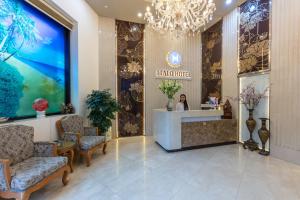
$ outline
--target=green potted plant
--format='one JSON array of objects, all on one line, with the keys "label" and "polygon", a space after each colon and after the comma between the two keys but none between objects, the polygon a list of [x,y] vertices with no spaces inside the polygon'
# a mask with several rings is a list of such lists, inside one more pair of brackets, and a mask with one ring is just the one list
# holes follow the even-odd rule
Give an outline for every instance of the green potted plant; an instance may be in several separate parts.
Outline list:
[{"label": "green potted plant", "polygon": [[91,122],[93,126],[98,127],[100,134],[105,135],[105,134],[109,129],[112,125],[112,121],[110,121],[115,119],[115,114],[120,110],[120,106],[116,99],[112,97],[112,95],[109,90],[109,89],[102,90],[104,91],[93,90],[92,93],[87,96],[86,104],[89,111],[88,117]]},{"label": "green potted plant", "polygon": [[182,88],[182,84],[175,80],[164,80],[159,84],[159,88],[163,94],[165,94],[168,98],[167,109],[168,111],[172,111],[173,109],[173,103],[174,95]]}]

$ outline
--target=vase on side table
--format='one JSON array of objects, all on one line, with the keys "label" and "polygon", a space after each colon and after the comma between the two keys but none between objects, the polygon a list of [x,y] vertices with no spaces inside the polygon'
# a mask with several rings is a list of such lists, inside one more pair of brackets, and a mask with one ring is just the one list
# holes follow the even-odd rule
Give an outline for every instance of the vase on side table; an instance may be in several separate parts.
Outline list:
[{"label": "vase on side table", "polygon": [[270,154],[270,152],[265,150],[265,145],[268,140],[269,140],[270,136],[270,132],[267,128],[266,125],[266,121],[270,119],[267,118],[260,118],[260,119],[262,122],[262,126],[260,130],[259,129],[258,134],[262,144],[262,148],[259,152],[259,154],[266,156]]},{"label": "vase on side table", "polygon": [[252,151],[258,150],[258,144],[253,138],[253,132],[256,126],[256,122],[254,118],[253,117],[253,113],[254,109],[248,109],[249,113],[249,117],[247,121],[246,119],[246,124],[250,134],[250,138],[246,141],[245,140],[243,146],[246,150],[247,148]]},{"label": "vase on side table", "polygon": [[173,100],[174,99],[170,98],[169,97],[168,102],[166,107],[168,111],[172,111],[173,109]]}]

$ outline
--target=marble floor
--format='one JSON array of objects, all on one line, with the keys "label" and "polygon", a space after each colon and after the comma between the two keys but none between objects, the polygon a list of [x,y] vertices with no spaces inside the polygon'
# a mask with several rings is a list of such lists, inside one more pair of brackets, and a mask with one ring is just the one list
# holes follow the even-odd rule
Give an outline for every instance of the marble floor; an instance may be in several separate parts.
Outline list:
[{"label": "marble floor", "polygon": [[36,200],[134,200],[221,200],[278,200],[293,200],[300,199],[300,166],[296,165],[271,157],[263,157],[254,152],[250,152],[244,149],[239,145],[233,145],[194,150],[174,153],[167,153],[155,144],[152,137],[135,137],[111,141],[106,156],[99,153],[95,155],[91,167],[86,168],[84,164],[77,165],[74,173],[70,175],[70,183],[64,188],[58,179],[41,190],[32,194],[31,199]]}]

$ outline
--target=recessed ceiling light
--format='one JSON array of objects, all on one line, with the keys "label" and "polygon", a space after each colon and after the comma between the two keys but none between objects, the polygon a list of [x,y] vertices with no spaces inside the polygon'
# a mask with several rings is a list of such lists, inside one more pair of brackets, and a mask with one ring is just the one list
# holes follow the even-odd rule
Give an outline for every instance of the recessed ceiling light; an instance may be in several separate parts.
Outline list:
[{"label": "recessed ceiling light", "polygon": [[144,17],[142,16],[144,15],[140,12],[136,15],[140,18]]},{"label": "recessed ceiling light", "polygon": [[232,2],[232,0],[226,0],[225,3],[227,5],[231,4]]},{"label": "recessed ceiling light", "polygon": [[108,5],[104,5],[104,8],[108,8]]}]

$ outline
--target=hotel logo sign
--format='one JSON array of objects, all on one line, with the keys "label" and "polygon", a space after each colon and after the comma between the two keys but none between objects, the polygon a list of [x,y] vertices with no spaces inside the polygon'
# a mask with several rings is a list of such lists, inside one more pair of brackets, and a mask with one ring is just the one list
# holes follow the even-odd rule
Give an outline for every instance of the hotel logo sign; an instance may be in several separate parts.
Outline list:
[{"label": "hotel logo sign", "polygon": [[170,53],[169,51],[166,57],[166,60],[168,64],[171,68],[178,68],[180,67],[182,63],[182,59],[181,55],[177,52],[175,51],[171,51]]},{"label": "hotel logo sign", "polygon": [[160,69],[159,69],[157,70],[156,71],[156,78],[167,79],[189,80],[193,79],[191,77],[191,75],[189,71],[179,70]]},{"label": "hotel logo sign", "polygon": [[160,69],[156,70],[155,75],[156,78],[165,79],[169,79],[186,80],[190,80],[192,79],[191,74],[189,71],[183,70],[177,70],[177,68],[181,67],[182,63],[182,57],[179,53],[175,51],[171,51],[170,53],[169,51],[166,57],[166,60],[168,64],[172,69]]}]

